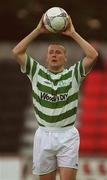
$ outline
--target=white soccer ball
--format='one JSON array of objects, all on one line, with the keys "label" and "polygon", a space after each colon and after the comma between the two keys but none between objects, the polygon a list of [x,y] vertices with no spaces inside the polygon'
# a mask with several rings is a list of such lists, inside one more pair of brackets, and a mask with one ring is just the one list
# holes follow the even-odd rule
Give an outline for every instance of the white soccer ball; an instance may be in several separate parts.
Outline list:
[{"label": "white soccer ball", "polygon": [[43,20],[45,27],[48,31],[55,33],[65,30],[68,24],[68,19],[69,17],[67,13],[63,8],[57,7],[53,7],[49,9],[45,12]]}]

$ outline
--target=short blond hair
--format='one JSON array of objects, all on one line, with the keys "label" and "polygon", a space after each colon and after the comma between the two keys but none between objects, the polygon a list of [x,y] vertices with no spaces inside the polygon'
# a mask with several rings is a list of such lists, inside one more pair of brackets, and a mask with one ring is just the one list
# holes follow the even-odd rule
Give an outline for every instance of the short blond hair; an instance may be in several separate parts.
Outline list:
[{"label": "short blond hair", "polygon": [[65,46],[60,43],[56,42],[51,42],[53,43],[50,43],[48,47],[52,45],[56,45],[60,46],[63,50],[66,55],[66,48],[64,47]]}]

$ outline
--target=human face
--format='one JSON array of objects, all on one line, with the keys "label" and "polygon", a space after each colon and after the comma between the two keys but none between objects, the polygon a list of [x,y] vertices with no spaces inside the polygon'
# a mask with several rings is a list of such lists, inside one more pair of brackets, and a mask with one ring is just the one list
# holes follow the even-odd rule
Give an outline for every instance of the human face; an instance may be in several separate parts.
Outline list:
[{"label": "human face", "polygon": [[57,44],[59,45],[55,44],[53,45],[52,43],[48,48],[47,57],[48,69],[52,71],[62,71],[64,68],[64,66],[67,60],[66,55],[65,48],[61,45]]}]

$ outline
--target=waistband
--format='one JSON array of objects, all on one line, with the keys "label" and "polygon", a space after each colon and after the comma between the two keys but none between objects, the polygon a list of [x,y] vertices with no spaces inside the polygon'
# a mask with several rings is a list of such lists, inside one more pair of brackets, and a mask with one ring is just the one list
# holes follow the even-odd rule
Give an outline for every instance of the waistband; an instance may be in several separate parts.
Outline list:
[{"label": "waistband", "polygon": [[[64,128],[69,126],[73,126],[75,122],[74,120],[73,122],[64,126],[58,127],[60,128]],[[41,126],[44,127],[48,127],[44,125],[39,122],[38,121],[38,124],[41,128]]]},{"label": "waistband", "polygon": [[39,126],[38,130],[39,129],[44,131],[53,132],[63,132],[70,129],[74,129],[75,128],[73,124],[72,126],[62,127],[64,128],[60,127],[49,127]]}]

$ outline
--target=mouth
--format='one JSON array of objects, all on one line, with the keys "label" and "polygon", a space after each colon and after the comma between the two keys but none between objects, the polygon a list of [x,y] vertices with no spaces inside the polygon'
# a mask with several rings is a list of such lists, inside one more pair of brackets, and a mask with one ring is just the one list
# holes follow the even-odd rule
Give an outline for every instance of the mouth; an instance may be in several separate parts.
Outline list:
[{"label": "mouth", "polygon": [[52,59],[51,63],[52,62],[55,62],[56,64],[57,60],[56,59]]}]

